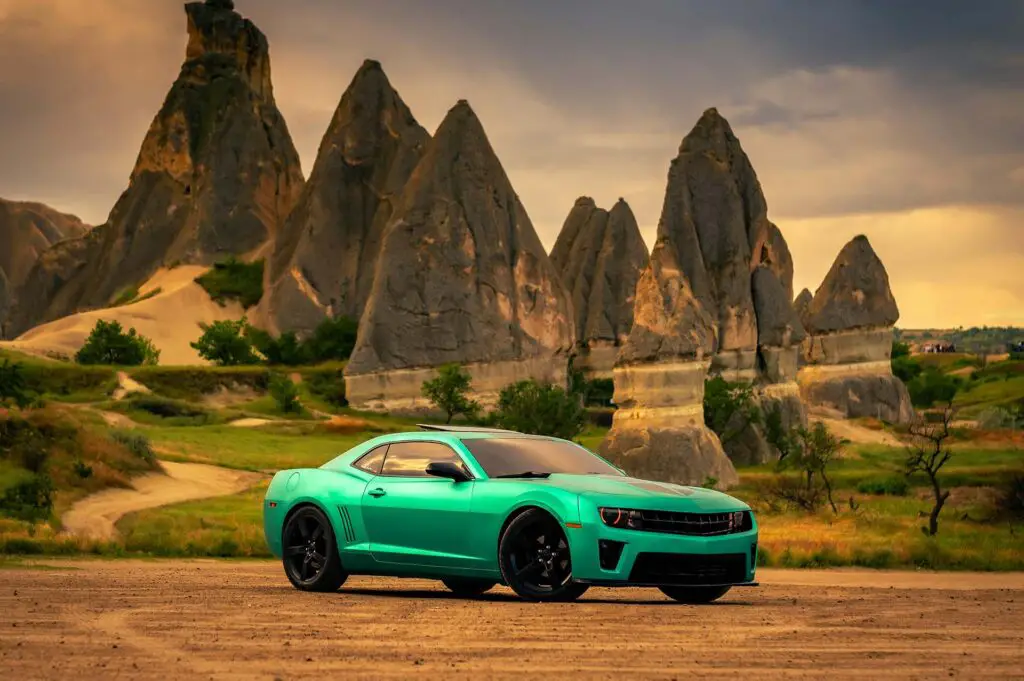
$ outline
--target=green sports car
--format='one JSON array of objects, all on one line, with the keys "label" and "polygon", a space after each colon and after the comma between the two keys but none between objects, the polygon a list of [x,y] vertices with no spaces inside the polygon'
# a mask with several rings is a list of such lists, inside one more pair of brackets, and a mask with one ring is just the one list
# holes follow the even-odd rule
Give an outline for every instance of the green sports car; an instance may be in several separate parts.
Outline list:
[{"label": "green sports car", "polygon": [[578,444],[559,439],[485,428],[422,426],[424,431],[390,434],[364,442],[318,468],[283,470],[274,476],[264,501],[264,529],[271,552],[282,559],[287,577],[296,588],[309,591],[336,591],[351,574],[439,579],[456,594],[476,597],[501,582],[527,600],[574,601],[591,586],[650,586],[683,603],[707,603],[722,597],[732,586],[754,586],[758,527],[747,504],[717,491],[635,479]]}]

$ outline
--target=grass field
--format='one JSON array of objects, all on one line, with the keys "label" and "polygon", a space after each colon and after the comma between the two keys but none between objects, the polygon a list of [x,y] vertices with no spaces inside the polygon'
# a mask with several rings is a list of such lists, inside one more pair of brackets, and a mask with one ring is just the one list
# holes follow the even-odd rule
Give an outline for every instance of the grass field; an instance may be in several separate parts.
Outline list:
[{"label": "grass field", "polygon": [[[158,458],[269,473],[285,468],[317,466],[380,432],[414,429],[417,419],[362,415],[338,406],[342,399],[341,364],[303,370],[299,393],[306,411],[298,416],[282,414],[266,392],[268,373],[262,368],[214,369],[191,367],[155,367],[130,370],[131,375],[157,393],[152,398],[114,402],[109,396],[117,381],[115,369],[82,367],[0,350],[0,355],[24,362],[33,390],[58,404],[86,433],[77,450],[53,459],[59,464],[57,514],[78,496],[110,484],[128,484],[125,475],[144,471],[146,466],[109,447],[104,418],[114,414],[146,438]],[[941,474],[943,485],[954,490],[935,537],[926,537],[920,529],[930,505],[926,480],[903,478],[903,448],[865,444],[849,445],[832,472],[840,513],[776,511],[764,503],[760,489],[775,473],[770,465],[740,469],[741,486],[729,492],[754,506],[761,526],[761,563],[773,566],[817,566],[918,567],[991,570],[1024,569],[1024,526],[994,515],[993,500],[997,487],[1024,467],[1024,433],[962,431],[954,445],[954,457]],[[266,556],[260,514],[263,486],[241,494],[147,510],[127,516],[117,524],[122,539],[108,544],[79,541],[60,534],[57,519],[35,524],[0,518],[0,552],[7,554],[88,552],[106,555],[215,556]],[[1001,362],[977,369],[958,397],[958,403],[975,411],[1024,399],[1024,362]],[[82,452],[101,452],[85,456],[117,462],[113,470],[97,464],[92,478],[76,480],[70,473]],[[0,457],[0,495],[26,477],[24,468]],[[578,441],[596,452],[608,430],[589,425]],[[972,365],[969,357],[934,355],[945,372]],[[270,419],[271,423],[255,428],[229,426],[227,421],[242,417]],[[899,495],[871,493],[890,489]],[[324,421],[324,413],[335,415],[334,421]]]}]

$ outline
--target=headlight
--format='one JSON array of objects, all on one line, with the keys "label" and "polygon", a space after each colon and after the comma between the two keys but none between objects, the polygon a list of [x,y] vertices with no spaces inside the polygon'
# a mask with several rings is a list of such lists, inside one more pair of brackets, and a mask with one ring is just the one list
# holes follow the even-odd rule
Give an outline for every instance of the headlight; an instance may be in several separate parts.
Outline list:
[{"label": "headlight", "polygon": [[642,529],[643,525],[642,516],[640,512],[635,510],[616,508],[601,508],[600,513],[602,521],[607,525],[613,527],[627,529]]}]

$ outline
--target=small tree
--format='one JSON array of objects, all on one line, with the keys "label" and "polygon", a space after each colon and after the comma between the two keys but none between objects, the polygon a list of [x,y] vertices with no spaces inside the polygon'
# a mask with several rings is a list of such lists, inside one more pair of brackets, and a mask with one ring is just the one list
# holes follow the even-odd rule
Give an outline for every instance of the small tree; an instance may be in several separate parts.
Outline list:
[{"label": "small tree", "polygon": [[209,324],[201,323],[200,328],[204,331],[197,341],[189,344],[203,358],[220,366],[233,366],[259,364],[259,358],[254,351],[253,344],[247,333],[248,327],[246,316],[237,321],[224,320]]},{"label": "small tree", "polygon": [[156,349],[151,340],[137,333],[135,328],[130,328],[126,333],[119,322],[99,320],[75,357],[77,363],[85,365],[110,365],[125,366],[156,365],[159,360],[160,351]]},{"label": "small tree", "polygon": [[22,409],[28,406],[32,401],[27,390],[21,363],[12,363],[9,359],[5,359],[0,366],[0,406],[12,404]]},{"label": "small tree", "polygon": [[586,414],[578,395],[571,394],[562,388],[548,383],[541,383],[534,380],[526,380],[507,386],[500,392],[498,408],[495,414],[495,422],[501,427],[525,433],[545,435],[571,440],[583,430]]},{"label": "small tree", "polygon": [[479,406],[477,402],[470,400],[467,396],[471,388],[471,375],[459,365],[454,363],[441,366],[437,372],[437,376],[433,379],[423,382],[421,389],[423,396],[427,398],[438,408],[446,413],[446,423],[450,423],[455,415],[463,414],[470,418],[479,412]]},{"label": "small tree", "polygon": [[705,381],[704,406],[704,416],[707,427],[717,434],[723,445],[737,437],[748,425],[760,423],[763,419],[762,411],[754,399],[752,384],[726,382],[720,375]]},{"label": "small tree", "polygon": [[951,425],[955,416],[955,410],[950,400],[942,413],[941,422],[932,424],[920,418],[910,425],[909,432],[913,439],[913,443],[907,447],[907,454],[905,462],[905,471],[908,478],[916,473],[924,473],[928,478],[932,488],[934,502],[929,517],[929,528],[921,528],[928,536],[936,536],[938,529],[938,517],[950,494],[950,490],[942,490],[938,476],[941,469],[949,460],[952,454],[947,442],[952,436]]},{"label": "small tree", "polygon": [[288,376],[277,374],[270,379],[269,390],[271,395],[277,404],[278,408],[285,413],[297,413],[301,411],[301,404],[299,400],[298,388],[295,384]]},{"label": "small tree", "polygon": [[792,471],[798,474],[791,479],[782,474],[775,479],[771,492],[775,497],[808,511],[816,511],[821,504],[823,496],[828,502],[834,514],[839,512],[833,498],[833,489],[829,474],[829,468],[841,452],[846,442],[831,433],[823,423],[817,422],[810,428],[798,427],[787,437],[780,438],[778,446],[782,455],[775,469],[780,473]]}]

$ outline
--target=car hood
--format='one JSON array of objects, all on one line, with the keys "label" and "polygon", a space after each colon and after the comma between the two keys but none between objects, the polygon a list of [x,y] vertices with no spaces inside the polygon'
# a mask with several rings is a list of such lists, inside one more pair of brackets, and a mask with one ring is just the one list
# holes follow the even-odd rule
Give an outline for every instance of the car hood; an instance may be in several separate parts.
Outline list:
[{"label": "car hood", "polygon": [[715,490],[613,475],[585,475],[553,474],[543,482],[570,492],[574,492],[598,505],[641,509],[692,512],[721,512],[750,509],[748,505],[733,497]]}]

